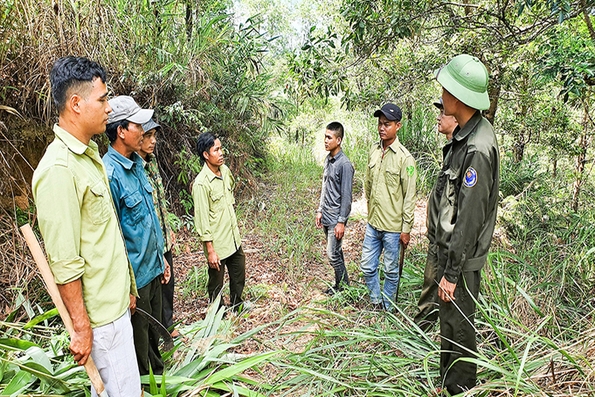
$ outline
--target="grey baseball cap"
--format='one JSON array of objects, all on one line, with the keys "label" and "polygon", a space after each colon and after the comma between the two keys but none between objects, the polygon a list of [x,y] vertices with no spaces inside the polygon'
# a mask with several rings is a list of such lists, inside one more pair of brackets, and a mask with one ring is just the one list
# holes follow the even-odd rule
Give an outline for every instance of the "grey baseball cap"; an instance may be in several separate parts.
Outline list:
[{"label": "grey baseball cap", "polygon": [[161,126],[156,122],[152,119],[150,119],[150,120],[142,125],[144,131],[147,132],[153,129],[161,129]]},{"label": "grey baseball cap", "polygon": [[441,96],[439,99],[433,102],[433,105],[439,109],[443,109],[443,101]]},{"label": "grey baseball cap", "polygon": [[143,124],[149,121],[153,115],[154,110],[150,109],[142,109],[131,96],[118,96],[108,101],[112,111],[109,115],[108,124],[124,120],[138,124]]}]

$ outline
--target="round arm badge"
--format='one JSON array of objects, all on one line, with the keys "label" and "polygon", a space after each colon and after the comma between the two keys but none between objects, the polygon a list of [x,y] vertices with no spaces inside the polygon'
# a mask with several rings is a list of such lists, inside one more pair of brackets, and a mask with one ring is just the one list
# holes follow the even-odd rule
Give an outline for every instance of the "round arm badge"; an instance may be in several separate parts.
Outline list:
[{"label": "round arm badge", "polygon": [[472,167],[470,167],[466,170],[463,185],[470,188],[476,185],[478,176],[476,170]]}]

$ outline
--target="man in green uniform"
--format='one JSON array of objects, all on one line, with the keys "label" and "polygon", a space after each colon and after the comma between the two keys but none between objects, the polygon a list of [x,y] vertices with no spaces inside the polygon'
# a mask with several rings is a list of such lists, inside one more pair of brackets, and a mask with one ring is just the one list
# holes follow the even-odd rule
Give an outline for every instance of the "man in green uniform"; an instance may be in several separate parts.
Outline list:
[{"label": "man in green uniform", "polygon": [[[93,136],[103,134],[112,108],[108,102],[107,80],[105,70],[98,64],[85,58],[68,56],[57,60],[52,67],[50,78],[53,99],[59,113],[58,123],[54,125],[55,139],[48,147],[33,175],[32,188],[37,210],[40,231],[44,239],[50,266],[62,299],[72,320],[74,330],[71,336],[70,351],[78,365],[84,365],[91,356],[98,369],[107,394],[112,397],[134,397],[142,395],[139,371],[136,361],[130,313],[136,306],[137,289],[114,207],[111,200],[109,182]],[[97,393],[92,387],[92,395],[96,397]]]},{"label": "man in green uniform", "polygon": [[[436,276],[438,263],[437,251],[435,239],[436,227],[440,205],[440,198],[436,193],[436,186],[434,186],[430,195],[427,206],[427,216],[426,220],[427,230],[427,236],[429,240],[427,259],[424,275],[424,281],[418,305],[419,312],[414,319],[416,323],[422,330],[427,331],[432,327],[438,318],[438,310],[439,306],[437,290],[439,280],[436,280]],[[446,144],[443,148],[443,162],[450,149],[454,130],[458,124],[454,116],[445,116],[442,98],[433,103],[440,111],[437,117],[437,130],[439,134],[443,134],[447,140]]]},{"label": "man in green uniform", "polygon": [[[368,209],[368,220],[362,249],[361,268],[369,292],[372,305],[389,310],[395,305],[399,282],[399,253],[400,245],[407,246],[410,239],[410,231],[413,224],[415,206],[416,178],[415,160],[405,147],[398,141],[397,132],[401,127],[402,112],[399,107],[391,103],[387,103],[373,114],[378,118],[378,130],[380,141],[371,147],[368,158],[368,167],[364,186]],[[381,292],[379,269],[380,257],[384,250],[384,286]]]},{"label": "man in green uniform", "polygon": [[194,220],[195,228],[203,245],[204,252],[208,262],[208,272],[209,278],[207,288],[211,303],[223,289],[225,266],[228,270],[230,287],[230,299],[232,307],[236,312],[249,309],[249,302],[242,301],[242,295],[245,284],[245,255],[241,246],[241,237],[234,208],[235,200],[233,194],[235,182],[230,170],[224,163],[224,157],[220,140],[211,133],[202,133],[197,140],[197,150],[203,164],[203,168],[194,181],[192,188],[195,212]]},{"label": "man in green uniform", "polygon": [[492,126],[479,112],[489,108],[489,98],[487,93],[488,73],[484,65],[475,57],[463,54],[454,58],[435,75],[443,90],[442,97],[445,115],[451,115],[455,117],[459,125],[454,131],[452,143],[436,185],[436,194],[440,199],[435,238],[438,258],[438,288],[441,341],[441,354],[440,365],[443,384],[450,394],[457,394],[474,387],[476,383],[476,364],[460,359],[473,357],[477,349],[474,324],[475,300],[478,296],[482,268],[485,264],[494,231],[499,194],[499,152],[496,137]]}]

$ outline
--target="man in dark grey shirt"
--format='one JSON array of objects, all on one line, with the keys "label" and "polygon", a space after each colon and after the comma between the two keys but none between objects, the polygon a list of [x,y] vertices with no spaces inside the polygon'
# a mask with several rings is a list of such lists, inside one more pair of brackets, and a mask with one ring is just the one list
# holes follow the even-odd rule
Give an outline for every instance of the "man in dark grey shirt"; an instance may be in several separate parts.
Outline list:
[{"label": "man in dark grey shirt", "polygon": [[331,296],[350,284],[345,264],[342,248],[342,241],[346,224],[351,210],[354,167],[341,149],[341,144],[344,134],[344,127],[339,122],[333,122],[326,126],[325,137],[325,148],[329,153],[325,160],[324,171],[320,203],[316,216],[316,227],[323,227],[327,240],[327,254],[329,261],[335,272],[335,285],[324,292]]}]

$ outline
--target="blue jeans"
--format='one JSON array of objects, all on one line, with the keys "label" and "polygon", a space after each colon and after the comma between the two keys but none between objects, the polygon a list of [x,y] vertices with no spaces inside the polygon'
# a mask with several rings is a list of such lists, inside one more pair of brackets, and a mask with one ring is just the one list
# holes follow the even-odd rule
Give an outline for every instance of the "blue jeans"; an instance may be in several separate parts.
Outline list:
[{"label": "blue jeans", "polygon": [[[370,299],[371,303],[376,304],[383,303],[386,309],[391,309],[394,303],[399,283],[399,247],[400,233],[379,231],[375,229],[368,223],[363,244],[362,255],[360,267],[364,275],[365,281],[370,294]],[[379,270],[380,256],[384,248],[384,265],[383,270],[385,279],[383,291],[381,296]]]},{"label": "blue jeans", "polygon": [[339,290],[349,285],[349,281],[342,248],[342,239],[338,240],[335,236],[335,225],[330,226],[324,226],[324,230],[327,240],[327,245],[326,252],[329,260],[329,264],[333,267],[335,274],[335,282],[334,289]]}]

